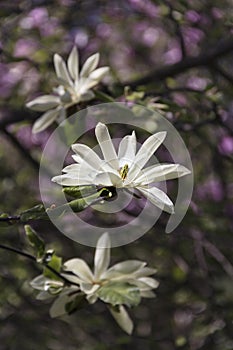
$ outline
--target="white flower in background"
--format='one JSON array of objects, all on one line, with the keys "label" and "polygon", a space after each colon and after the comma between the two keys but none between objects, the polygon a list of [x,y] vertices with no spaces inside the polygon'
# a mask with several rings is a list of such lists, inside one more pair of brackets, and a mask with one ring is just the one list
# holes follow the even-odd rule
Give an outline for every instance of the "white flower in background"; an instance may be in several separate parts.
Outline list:
[{"label": "white flower in background", "polygon": [[44,130],[56,120],[63,120],[66,114],[66,109],[83,101],[88,101],[94,98],[95,94],[91,89],[98,84],[109,71],[109,67],[103,67],[96,69],[99,62],[99,52],[89,57],[85,62],[80,72],[79,71],[79,58],[77,48],[74,46],[68,58],[67,65],[60,55],[56,54],[54,56],[54,64],[57,77],[60,84],[54,91],[56,95],[43,95],[27,103],[26,106],[31,109],[37,111],[45,112],[34,124],[32,130],[34,134]]},{"label": "white flower in background", "polygon": [[72,145],[72,149],[75,153],[72,158],[79,164],[73,164],[66,167],[62,170],[65,174],[53,177],[52,181],[65,186],[80,186],[91,185],[107,187],[112,186],[116,188],[126,189],[130,191],[137,190],[152,203],[161,209],[170,213],[174,213],[174,207],[172,202],[166,194],[166,193],[153,185],[156,182],[178,178],[191,173],[188,169],[181,165],[177,164],[157,164],[144,168],[148,161],[164,140],[166,136],[166,132],[159,132],[149,137],[142,145],[140,149],[136,151],[137,140],[134,132],[130,135],[125,136],[121,141],[117,153],[113,144],[107,128],[104,124],[98,123],[95,130],[96,137],[102,152],[104,159],[102,159],[89,147],[83,144],[76,144]]},{"label": "white flower in background", "polygon": [[94,271],[93,273],[84,260],[76,258],[67,261],[63,267],[64,271],[63,276],[66,280],[70,282],[70,285],[65,286],[64,282],[53,281],[46,278],[41,275],[37,277],[31,282],[31,286],[40,291],[37,297],[42,300],[55,295],[60,292],[59,296],[55,300],[50,310],[51,317],[57,317],[67,313],[66,305],[75,302],[76,297],[85,296],[87,301],[91,304],[95,303],[99,299],[108,304],[111,313],[122,329],[131,335],[133,328],[133,324],[124,306],[133,306],[139,304],[141,297],[151,298],[155,296],[152,290],[158,287],[159,282],[149,276],[153,274],[157,271],[146,266],[146,263],[136,260],[129,260],[116,264],[109,268],[111,242],[108,234],[104,233],[98,240],[94,258]]}]

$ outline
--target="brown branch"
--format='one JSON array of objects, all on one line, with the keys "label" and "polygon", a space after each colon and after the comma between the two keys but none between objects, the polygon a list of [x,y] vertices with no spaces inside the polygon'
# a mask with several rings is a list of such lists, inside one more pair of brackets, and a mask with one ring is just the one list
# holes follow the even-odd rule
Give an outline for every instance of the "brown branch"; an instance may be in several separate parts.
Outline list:
[{"label": "brown branch", "polygon": [[18,150],[21,154],[32,166],[36,171],[39,171],[40,167],[40,164],[33,158],[29,152],[18,140],[13,134],[9,132],[5,129],[2,129],[1,131],[11,142]]},{"label": "brown branch", "polygon": [[171,65],[167,65],[161,68],[157,68],[152,72],[141,78],[131,81],[122,83],[121,86],[129,86],[133,88],[138,87],[136,86],[152,83],[155,81],[162,80],[166,79],[168,77],[175,76],[182,73],[187,70],[192,68],[204,66],[211,64],[219,58],[233,51],[233,39],[231,36],[229,39],[222,41],[207,52],[204,52],[199,55],[195,57],[187,57],[177,63]]}]

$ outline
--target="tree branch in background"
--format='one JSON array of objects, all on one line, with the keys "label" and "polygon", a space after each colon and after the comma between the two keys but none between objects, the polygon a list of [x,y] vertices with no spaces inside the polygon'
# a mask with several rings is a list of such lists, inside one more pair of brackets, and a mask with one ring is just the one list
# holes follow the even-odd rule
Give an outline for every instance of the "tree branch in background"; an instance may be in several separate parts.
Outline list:
[{"label": "tree branch in background", "polygon": [[157,68],[153,71],[145,76],[136,80],[122,83],[121,86],[125,86],[126,85],[134,88],[138,86],[147,84],[152,83],[159,80],[163,80],[169,77],[175,76],[182,73],[187,70],[192,68],[204,66],[211,64],[219,58],[233,51],[233,37],[223,41],[218,44],[214,45],[212,49],[205,53],[201,53],[201,54],[195,57],[187,57],[177,63],[159,68]]},{"label": "tree branch in background", "polygon": [[40,165],[38,161],[33,158],[29,152],[18,140],[13,134],[9,132],[5,129],[2,129],[1,132],[7,137],[20,153],[32,166],[36,171],[39,171],[40,167]]}]

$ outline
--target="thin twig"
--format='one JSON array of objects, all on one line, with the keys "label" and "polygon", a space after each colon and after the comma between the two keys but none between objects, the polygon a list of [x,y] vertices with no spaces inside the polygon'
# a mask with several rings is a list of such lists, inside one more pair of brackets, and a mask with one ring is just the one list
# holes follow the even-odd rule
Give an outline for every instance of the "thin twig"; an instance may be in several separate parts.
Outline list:
[{"label": "thin twig", "polygon": [[[15,253],[33,261],[37,263],[38,263],[36,257],[26,252],[20,250],[16,248],[8,246],[1,244],[0,245],[0,249],[2,249]],[[58,277],[61,279],[66,283],[70,285],[70,284],[78,286],[79,285],[75,283],[70,281],[67,279],[61,274],[53,268],[47,264],[43,262],[41,264],[53,273]]]}]

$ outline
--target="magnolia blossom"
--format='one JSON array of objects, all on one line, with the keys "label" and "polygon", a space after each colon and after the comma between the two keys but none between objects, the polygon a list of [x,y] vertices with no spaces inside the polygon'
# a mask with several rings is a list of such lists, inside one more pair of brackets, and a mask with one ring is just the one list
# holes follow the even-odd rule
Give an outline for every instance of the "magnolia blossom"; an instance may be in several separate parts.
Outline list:
[{"label": "magnolia blossom", "polygon": [[109,236],[106,232],[98,239],[94,260],[94,271],[93,273],[84,260],[76,258],[69,260],[64,265],[65,272],[72,272],[72,275],[67,274],[63,275],[70,281],[80,286],[80,290],[86,294],[86,298],[91,304],[95,303],[98,298],[98,292],[99,288],[111,282],[121,283],[122,282],[126,282],[139,288],[141,297],[148,297],[146,298],[154,297],[154,294],[151,290],[158,287],[158,282],[152,278],[148,277],[156,272],[156,270],[151,268],[146,267],[146,263],[136,260],[129,260],[116,264],[110,268],[108,268],[110,263],[110,250],[111,244]]},{"label": "magnolia blossom", "polygon": [[166,136],[166,132],[159,132],[149,137],[142,145],[140,149],[136,151],[137,142],[135,132],[130,135],[125,136],[121,141],[118,148],[118,152],[116,152],[107,128],[104,124],[98,123],[95,130],[96,137],[103,155],[103,159],[98,156],[91,148],[83,144],[76,144],[72,145],[72,149],[75,153],[72,158],[79,164],[73,164],[66,167],[62,170],[65,174],[53,177],[52,181],[65,186],[80,186],[91,185],[107,187],[112,186],[119,189],[126,189],[131,192],[135,189],[137,190],[152,203],[161,209],[170,213],[174,213],[174,207],[172,202],[165,192],[154,186],[153,184],[160,181],[178,178],[191,173],[188,169],[181,165],[177,164],[157,164],[144,168],[148,161],[164,140]]},{"label": "magnolia blossom", "polygon": [[[133,324],[127,313],[126,308],[122,305],[128,305],[127,298],[132,296],[128,293],[127,286],[131,287],[130,292],[138,292],[137,298],[145,297],[150,298],[155,296],[152,290],[158,287],[158,281],[148,276],[156,273],[155,269],[147,267],[145,262],[134,260],[129,260],[116,264],[109,268],[110,260],[110,253],[111,243],[108,233],[104,233],[98,240],[94,258],[94,271],[92,271],[84,260],[77,258],[69,260],[63,266],[64,273],[62,275],[69,284],[67,285],[62,281],[57,281],[49,279],[41,275],[37,277],[30,283],[34,289],[41,290],[37,297],[40,300],[49,298],[58,295],[50,310],[51,317],[56,317],[67,314],[66,305],[72,302],[79,296],[85,296],[87,301],[91,304],[95,303],[98,298],[110,305],[110,311],[117,322],[127,333],[131,333],[133,328]],[[112,295],[120,287],[121,299],[119,299],[117,293],[114,298]],[[133,298],[131,304],[134,305]]]},{"label": "magnolia blossom", "polygon": [[66,114],[66,109],[82,101],[90,101],[95,95],[91,89],[99,83],[109,70],[109,67],[103,67],[96,69],[99,62],[99,52],[89,57],[85,62],[80,72],[79,71],[79,58],[77,48],[74,46],[68,58],[67,65],[60,55],[56,54],[54,56],[54,64],[57,77],[60,84],[54,91],[55,95],[43,95],[27,103],[26,106],[31,109],[37,111],[45,112],[35,123],[32,129],[33,133],[37,133],[45,129],[57,119],[63,120]]}]

